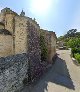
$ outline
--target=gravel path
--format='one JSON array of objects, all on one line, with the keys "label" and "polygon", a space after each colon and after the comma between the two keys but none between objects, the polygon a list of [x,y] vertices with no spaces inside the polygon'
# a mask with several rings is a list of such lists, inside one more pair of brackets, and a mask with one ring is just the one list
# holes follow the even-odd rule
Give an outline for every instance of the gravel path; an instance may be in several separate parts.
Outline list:
[{"label": "gravel path", "polygon": [[70,50],[57,50],[58,57],[55,63],[49,71],[40,79],[36,85],[33,86],[35,87],[24,88],[24,90],[20,92],[80,92],[80,66],[78,66],[74,65],[72,59],[70,57]]}]

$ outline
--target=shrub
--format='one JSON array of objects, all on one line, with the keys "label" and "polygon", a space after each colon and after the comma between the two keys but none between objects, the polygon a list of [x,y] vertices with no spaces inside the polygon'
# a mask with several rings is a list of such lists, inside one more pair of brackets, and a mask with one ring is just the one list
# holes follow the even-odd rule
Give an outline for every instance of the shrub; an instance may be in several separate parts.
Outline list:
[{"label": "shrub", "polygon": [[76,48],[74,47],[79,48],[80,46],[80,38],[71,38],[67,43],[67,45],[71,48]]},{"label": "shrub", "polygon": [[72,48],[71,51],[73,58],[74,56],[74,54],[77,53],[77,49],[76,48]]},{"label": "shrub", "polygon": [[71,51],[73,58],[74,56],[74,54],[79,53],[80,55],[80,48],[75,48],[77,47],[73,48],[72,47]]},{"label": "shrub", "polygon": [[79,53],[80,55],[80,48],[77,48],[77,53]]},{"label": "shrub", "polygon": [[77,53],[73,56],[75,56],[75,58],[78,62],[79,64],[80,62],[80,54],[78,53]]}]

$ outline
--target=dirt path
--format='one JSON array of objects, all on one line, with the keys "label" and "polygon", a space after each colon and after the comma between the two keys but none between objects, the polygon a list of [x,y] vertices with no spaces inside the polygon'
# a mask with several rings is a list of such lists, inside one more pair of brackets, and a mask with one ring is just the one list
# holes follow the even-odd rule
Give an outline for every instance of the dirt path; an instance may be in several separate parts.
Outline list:
[{"label": "dirt path", "polygon": [[43,79],[40,79],[38,83],[32,88],[26,88],[21,92],[80,92],[80,67],[78,67],[75,65],[73,63],[70,57],[70,51],[68,50],[59,50],[57,51],[58,57],[55,63],[52,67],[47,73],[46,75],[41,78]]}]

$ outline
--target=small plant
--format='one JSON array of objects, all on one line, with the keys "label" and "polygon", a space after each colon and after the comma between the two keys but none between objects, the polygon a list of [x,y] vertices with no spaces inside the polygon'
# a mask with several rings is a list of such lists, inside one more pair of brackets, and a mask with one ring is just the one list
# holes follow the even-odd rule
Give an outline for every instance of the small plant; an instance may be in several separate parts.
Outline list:
[{"label": "small plant", "polygon": [[80,63],[80,54],[78,53],[76,53],[75,55],[75,59],[79,62],[77,63]]}]

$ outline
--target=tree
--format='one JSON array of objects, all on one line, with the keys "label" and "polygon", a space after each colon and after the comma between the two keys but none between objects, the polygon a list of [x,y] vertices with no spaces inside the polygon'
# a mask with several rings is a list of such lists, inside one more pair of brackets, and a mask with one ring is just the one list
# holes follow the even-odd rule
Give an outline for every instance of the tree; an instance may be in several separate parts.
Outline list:
[{"label": "tree", "polygon": [[80,46],[80,38],[73,38],[71,39],[67,42],[67,43],[70,48],[76,48],[74,47],[79,48]]},{"label": "tree", "polygon": [[72,29],[68,31],[67,34],[64,35],[65,38],[74,37],[76,36],[77,29]]},{"label": "tree", "polygon": [[67,43],[68,47],[72,48],[71,49],[72,55],[74,57],[75,52],[76,53],[80,53],[80,38],[74,38],[70,39]]},{"label": "tree", "polygon": [[64,40],[64,36],[60,36],[60,38],[59,36],[57,40],[60,41]]},{"label": "tree", "polygon": [[76,32],[76,37],[80,38],[80,32]]}]

